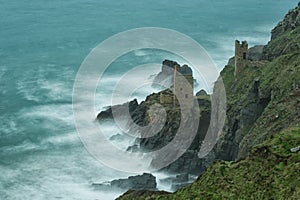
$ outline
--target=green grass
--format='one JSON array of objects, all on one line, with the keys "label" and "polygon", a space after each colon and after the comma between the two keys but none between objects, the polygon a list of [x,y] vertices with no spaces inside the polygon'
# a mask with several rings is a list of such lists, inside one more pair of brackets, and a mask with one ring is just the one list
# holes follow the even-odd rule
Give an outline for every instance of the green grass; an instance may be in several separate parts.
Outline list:
[{"label": "green grass", "polygon": [[[155,192],[146,193],[139,197],[132,191],[120,199],[225,199],[299,199],[300,195],[300,152],[295,153],[291,153],[290,149],[294,147],[300,146],[300,30],[299,26],[295,31],[288,31],[269,43],[267,48],[271,54],[277,54],[281,51],[282,55],[278,56],[262,67],[246,67],[241,73],[238,78],[234,78],[234,66],[226,66],[221,73],[226,92],[227,104],[227,117],[226,121],[227,125],[233,122],[236,117],[239,117],[241,109],[264,98],[269,97],[268,104],[259,118],[251,125],[242,128],[239,133],[242,138],[239,142],[239,146],[241,155],[247,155],[250,149],[250,155],[244,159],[232,162],[222,161],[217,161],[210,167],[191,185],[183,188],[172,194],[159,194]],[[253,96],[254,85],[255,81],[259,81],[258,92],[258,96]]]},{"label": "green grass", "polygon": [[[298,199],[300,192],[300,152],[295,153],[291,153],[290,149],[300,145],[300,125],[283,130],[261,144],[254,147],[249,157],[243,160],[235,162],[217,161],[201,176],[191,185],[179,190],[172,194],[168,194],[158,195],[154,192],[146,197],[130,196],[130,199],[157,199],[161,200],[186,199],[235,199]],[[119,199],[128,199],[125,197]]]},{"label": "green grass", "polygon": [[300,53],[298,53],[283,55],[264,66],[261,71],[260,78],[261,83],[259,87],[260,95],[263,96],[270,96],[271,100],[260,117],[256,121],[251,128],[244,133],[245,137],[239,147],[247,149],[254,145],[262,142],[273,134],[289,126],[291,126],[300,121],[300,90],[295,90],[294,88],[297,84],[300,88]]},{"label": "green grass", "polygon": [[295,30],[291,31],[286,31],[286,32],[270,42],[267,47],[266,50],[268,51],[271,58],[278,57],[278,52],[280,52],[282,54],[288,54],[293,53],[300,50],[300,27],[297,27]]}]

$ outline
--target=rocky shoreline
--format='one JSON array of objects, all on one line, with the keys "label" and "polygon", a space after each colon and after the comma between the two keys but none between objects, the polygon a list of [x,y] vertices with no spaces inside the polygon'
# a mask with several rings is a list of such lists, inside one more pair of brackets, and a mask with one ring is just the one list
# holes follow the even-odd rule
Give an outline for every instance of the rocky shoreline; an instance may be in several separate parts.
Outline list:
[{"label": "rocky shoreline", "polygon": [[[225,126],[216,145],[211,153],[201,159],[198,156],[199,149],[206,134],[210,122],[211,112],[211,105],[210,96],[203,91],[198,93],[197,99],[201,112],[201,117],[197,134],[190,148],[176,161],[163,169],[166,172],[176,174],[175,178],[162,180],[171,185],[175,190],[184,186],[189,183],[188,179],[189,175],[201,175],[215,160],[236,161],[245,159],[256,145],[260,144],[277,133],[291,126],[295,126],[299,121],[299,102],[295,98],[299,97],[299,79],[292,77],[297,77],[296,68],[299,64],[299,60],[296,58],[299,53],[300,47],[299,41],[300,25],[300,2],[298,7],[289,11],[282,22],[279,23],[272,31],[271,41],[266,45],[256,46],[249,49],[248,62],[248,67],[243,73],[243,79],[237,80],[233,77],[234,71],[234,58],[229,59],[228,64],[221,73],[225,86],[227,97],[227,114]],[[166,107],[168,124],[156,137],[136,140],[136,146],[129,149],[131,150],[151,150],[159,148],[171,140],[178,125],[178,112],[171,108]],[[159,93],[149,95],[145,101],[138,104],[136,100],[120,105],[116,106],[116,111],[120,107],[129,105],[129,111],[133,121],[139,125],[147,125],[149,122],[147,116],[147,109],[153,104],[159,102]],[[277,78],[281,75],[275,69],[281,70],[283,63],[290,67],[287,73],[290,79],[286,81],[285,77]],[[98,120],[111,119],[111,107],[97,115]],[[141,194],[146,194],[149,196],[159,194],[155,192],[140,191]],[[139,192],[130,191],[124,195],[129,197]],[[175,184],[179,184],[178,188]]]},{"label": "rocky shoreline", "polygon": [[[202,142],[207,132],[210,123],[211,101],[210,96],[203,89],[196,94],[195,99],[200,108],[200,120],[198,126],[199,127],[193,142],[183,155],[173,163],[160,170],[174,176],[166,180],[158,180],[170,185],[172,190],[175,190],[184,186],[192,182],[195,178],[186,178],[189,177],[195,177],[202,173],[205,169],[210,164],[211,160],[201,159],[197,156]],[[124,110],[127,109],[133,122],[140,126],[145,126],[149,124],[149,117],[148,112],[151,107],[157,103],[160,103],[160,94],[166,92],[165,90],[158,93],[154,93],[147,96],[145,100],[139,104],[136,99],[133,100],[120,105],[116,105],[109,107],[105,110],[100,112],[97,116],[98,121],[109,120],[113,120],[115,115],[126,121],[129,131],[134,132],[134,128],[124,114]],[[181,116],[180,107],[175,107],[171,104],[165,104],[164,108],[166,111],[166,121],[163,128],[154,136],[147,138],[137,138],[134,145],[128,147],[127,151],[135,152],[136,151],[140,151],[145,152],[159,149],[169,143],[173,139],[180,124]],[[162,64],[162,71],[155,77],[156,81],[171,80],[170,76],[174,74],[165,69],[173,68],[179,64],[173,61],[165,60]],[[186,177],[185,180],[179,177]],[[172,84],[168,83],[170,87]],[[169,65],[166,68],[165,65]]]}]

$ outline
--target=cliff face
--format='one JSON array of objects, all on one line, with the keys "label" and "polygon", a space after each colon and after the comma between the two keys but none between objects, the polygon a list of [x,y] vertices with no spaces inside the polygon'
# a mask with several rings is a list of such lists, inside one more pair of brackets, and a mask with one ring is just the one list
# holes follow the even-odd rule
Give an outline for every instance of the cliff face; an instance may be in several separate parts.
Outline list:
[{"label": "cliff face", "polygon": [[[300,143],[300,40],[299,6],[287,14],[284,19],[273,29],[271,41],[263,47],[263,52],[258,60],[258,65],[254,62],[240,73],[241,78],[235,79],[234,74],[234,67],[230,61],[221,73],[227,94],[227,120],[222,134],[212,153],[214,158],[228,161],[217,161],[202,174],[195,183],[177,191],[173,194],[159,195],[152,193],[150,197],[161,199],[193,199],[197,197],[205,199],[235,199],[239,198],[252,199],[289,199],[297,199],[300,195],[300,181],[298,176],[300,165],[299,166],[300,153],[297,149]],[[127,194],[134,198],[134,192]],[[119,199],[127,199],[126,195]],[[269,62],[261,62],[267,59]],[[140,198],[144,199],[150,195]]]},{"label": "cliff face", "polygon": [[[199,127],[191,145],[185,153],[177,160],[163,169],[165,171],[173,173],[188,173],[198,175],[208,166],[207,160],[198,158],[198,153],[202,142],[207,132],[210,121],[210,112],[211,108],[210,96],[203,92],[200,92],[195,100],[200,107],[200,116],[199,124],[195,125]],[[136,140],[134,145],[128,148],[128,151],[141,151],[145,152],[154,151],[163,147],[173,140],[181,122],[181,114],[180,107],[174,106],[171,104],[163,105],[166,112],[166,121],[162,129],[153,136],[146,138],[147,132],[143,133],[142,138]],[[160,93],[154,93],[148,96],[144,101],[139,104],[135,100],[119,105],[113,106],[114,114],[122,117],[124,110],[129,108],[129,112],[134,123],[138,124],[140,126],[144,126],[149,125],[150,122],[149,111],[153,105],[160,103]],[[113,119],[112,109],[111,107],[97,115],[98,120]],[[131,133],[137,132],[136,127],[128,123],[127,126]],[[156,116],[156,120],[164,120],[160,116]]]},{"label": "cliff face", "polygon": [[300,165],[299,161],[300,157],[300,152],[294,150],[300,143],[300,122],[298,125],[292,128],[288,128],[278,133],[261,144],[252,149],[251,155],[244,160],[237,162],[217,161],[210,167],[191,185],[185,187],[171,194],[165,194],[154,191],[129,191],[122,196],[118,198],[123,200],[142,199],[158,199],[162,200],[185,199],[295,199],[299,199],[300,193],[300,182],[299,177],[295,174],[299,174]]},{"label": "cliff face", "polygon": [[289,54],[300,50],[300,34],[299,30],[300,24],[300,2],[297,7],[293,9],[290,10],[286,15],[284,19],[280,22],[278,24],[272,31],[271,34],[271,41],[264,47],[263,54],[263,59],[270,60],[272,60],[280,56],[280,55]]},{"label": "cliff face", "polygon": [[[299,76],[300,72],[299,68],[300,56],[300,25],[299,21],[300,17],[299,6],[294,9],[290,10],[283,20],[272,31],[272,38],[270,42],[264,46],[261,60],[267,59],[271,61],[263,65],[254,63],[249,67],[245,68],[241,75],[242,78],[235,80],[233,76],[234,67],[231,65],[226,66],[221,73],[226,88],[227,102],[227,122],[221,139],[217,144],[215,153],[218,159],[229,160],[233,160],[243,158],[247,156],[252,146],[260,143],[273,134],[299,121],[299,100],[298,102],[300,81]],[[292,22],[293,27],[289,26]]]},{"label": "cliff face", "polygon": [[271,32],[271,40],[275,40],[276,39],[284,33],[288,31],[291,31],[295,29],[295,27],[300,26],[300,3],[297,4],[299,5],[295,8],[290,10],[286,15],[282,21],[278,23],[278,24]]}]

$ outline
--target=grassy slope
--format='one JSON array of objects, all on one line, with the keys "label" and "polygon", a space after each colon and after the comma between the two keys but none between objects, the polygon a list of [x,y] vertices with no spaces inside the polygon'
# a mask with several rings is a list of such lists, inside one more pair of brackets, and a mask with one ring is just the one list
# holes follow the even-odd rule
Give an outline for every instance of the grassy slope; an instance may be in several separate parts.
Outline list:
[{"label": "grassy slope", "polygon": [[138,197],[136,193],[132,192],[120,199],[186,199],[184,200],[193,199],[298,199],[300,196],[300,152],[295,153],[291,153],[290,149],[300,144],[300,124],[293,127],[288,128],[275,135],[261,144],[253,148],[250,156],[243,160],[235,162],[217,161],[201,176],[191,185],[179,190],[175,193],[171,194],[159,194],[146,192],[145,196],[140,196],[144,193],[140,193]]},{"label": "grassy slope", "polygon": [[300,144],[300,126],[284,130],[262,144],[255,147],[252,151],[251,155],[244,160],[233,162],[217,161],[209,168],[206,171],[203,175],[199,177],[197,181],[190,186],[184,188],[171,195],[164,195],[158,196],[153,199],[285,199],[289,198],[292,199],[300,196],[300,153],[291,153],[289,149]]},{"label": "grassy slope", "polygon": [[[222,73],[223,80],[226,88],[228,106],[237,110],[239,105],[243,106],[249,103],[247,96],[252,89],[252,83],[259,78],[260,82],[259,90],[262,96],[272,94],[272,99],[260,117],[254,124],[243,131],[245,136],[240,145],[242,149],[245,147],[252,147],[251,153],[246,159],[234,162],[217,161],[202,174],[195,183],[179,190],[172,194],[164,194],[148,193],[144,196],[140,192],[138,196],[133,190],[120,199],[233,199],[296,199],[300,197],[300,152],[294,153],[290,153],[290,148],[295,147],[300,145],[300,91],[294,89],[295,84],[300,88],[300,51],[296,48],[270,62],[263,67],[250,67],[245,69],[242,75],[243,78],[235,81],[233,75],[234,68],[230,66],[225,67]],[[269,44],[270,46],[287,45],[284,41],[288,41],[300,47],[300,42],[299,38],[300,28],[295,31],[286,33]]]},{"label": "grassy slope", "polygon": [[271,100],[260,117],[256,121],[254,124],[248,127],[244,127],[241,134],[244,137],[240,144],[240,154],[247,155],[247,150],[253,146],[262,142],[275,133],[300,121],[300,92],[293,89],[297,84],[300,90],[300,51],[296,51],[295,53],[283,55],[266,64],[264,67],[251,67],[245,68],[241,75],[242,78],[235,81],[233,74],[234,70],[234,66],[226,66],[221,74],[225,85],[227,98],[227,108],[231,108],[227,113],[228,118],[234,119],[235,117],[239,115],[240,109],[258,100],[257,99],[249,98],[249,95],[253,90],[255,80],[260,80],[259,90],[260,96],[263,97],[271,96]]}]

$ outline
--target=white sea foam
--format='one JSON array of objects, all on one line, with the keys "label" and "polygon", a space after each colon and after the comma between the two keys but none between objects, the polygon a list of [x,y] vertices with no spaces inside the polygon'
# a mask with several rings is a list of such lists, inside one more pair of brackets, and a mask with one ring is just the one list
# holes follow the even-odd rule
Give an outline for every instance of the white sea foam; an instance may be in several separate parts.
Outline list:
[{"label": "white sea foam", "polygon": [[[154,77],[150,78],[151,75],[156,74],[160,71],[160,65],[150,65],[145,68],[145,67],[136,68],[126,73],[126,78],[124,78],[120,75],[111,76],[107,76],[101,77],[98,86],[97,92],[95,97],[96,103],[96,110],[98,111],[103,110],[103,107],[111,105],[111,103],[116,104],[121,104],[129,101],[135,98],[137,98],[139,102],[145,100],[146,96],[153,92],[157,92],[157,89],[152,88],[151,85],[153,78]],[[133,94],[131,96],[123,95],[129,91]],[[148,84],[140,84],[148,81]]]},{"label": "white sea foam", "polygon": [[[120,173],[106,168],[104,168],[89,157],[82,151],[74,149],[67,154],[59,151],[54,151],[47,153],[41,152],[41,154],[36,153],[31,156],[27,155],[25,160],[20,163],[16,162],[9,165],[0,165],[1,174],[0,175],[0,179],[8,184],[4,185],[0,184],[0,198],[3,199],[27,199],[71,199],[93,199],[114,199],[122,193],[122,191],[115,192],[113,191],[109,191],[103,192],[95,190],[90,185],[97,180],[102,181],[112,178],[120,177]],[[15,166],[12,168],[9,166],[11,165]],[[21,193],[18,191],[26,191]]]},{"label": "white sea foam", "polygon": [[[17,85],[17,93],[22,95],[26,100],[33,101],[40,103],[44,103],[56,101],[70,101],[72,92],[72,85],[73,75],[71,70],[61,71],[58,69],[53,68],[49,69],[49,65],[41,67],[37,70],[33,70],[25,71],[23,75],[19,77],[16,83]],[[50,78],[48,76],[54,76]]]}]

